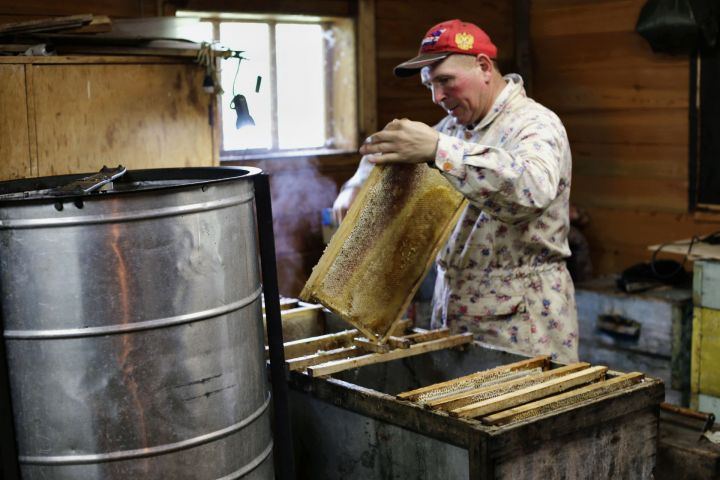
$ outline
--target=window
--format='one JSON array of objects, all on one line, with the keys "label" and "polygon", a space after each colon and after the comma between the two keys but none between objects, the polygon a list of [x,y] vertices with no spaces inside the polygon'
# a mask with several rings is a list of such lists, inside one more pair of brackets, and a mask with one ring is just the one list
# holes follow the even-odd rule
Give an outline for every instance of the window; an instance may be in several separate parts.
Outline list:
[{"label": "window", "polygon": [[705,51],[691,62],[691,88],[696,87],[695,91],[690,94],[698,100],[691,104],[691,130],[690,199],[691,209],[720,212],[720,94],[716,86],[720,83],[720,47],[713,50]]},{"label": "window", "polygon": [[[354,28],[353,19],[292,16],[271,16],[228,14],[206,14],[195,12],[178,12],[178,16],[195,16],[200,18],[208,36],[225,47],[242,52],[241,59],[232,58],[221,61],[221,83],[224,93],[220,96],[221,138],[221,158],[244,158],[257,155],[291,154],[299,151],[330,152],[341,150],[354,150],[357,146],[356,84]],[[237,112],[230,107],[236,95],[243,95],[255,124],[236,128]]]}]

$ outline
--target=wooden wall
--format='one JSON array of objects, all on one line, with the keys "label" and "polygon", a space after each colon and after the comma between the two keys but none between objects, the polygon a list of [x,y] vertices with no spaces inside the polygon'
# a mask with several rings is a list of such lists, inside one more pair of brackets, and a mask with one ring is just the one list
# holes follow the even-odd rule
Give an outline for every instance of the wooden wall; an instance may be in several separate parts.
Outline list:
[{"label": "wooden wall", "polygon": [[632,264],[651,259],[647,245],[668,242],[719,229],[717,223],[708,223],[688,213],[688,141],[689,59],[685,56],[654,54],[644,39],[633,31],[643,0],[533,0],[531,11],[531,46],[533,57],[534,97],[559,114],[567,129],[573,153],[572,201],[589,212],[592,221],[586,231],[597,273],[617,272]]}]

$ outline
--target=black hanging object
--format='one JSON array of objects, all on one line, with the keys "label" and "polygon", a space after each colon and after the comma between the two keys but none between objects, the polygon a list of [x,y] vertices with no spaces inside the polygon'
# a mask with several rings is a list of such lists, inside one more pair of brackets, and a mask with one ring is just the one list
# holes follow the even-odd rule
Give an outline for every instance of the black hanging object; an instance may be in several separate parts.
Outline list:
[{"label": "black hanging object", "polygon": [[646,290],[664,285],[670,285],[687,287],[692,280],[692,275],[687,272],[681,263],[671,260],[654,260],[649,263],[640,263],[625,269],[617,280],[617,286],[622,290],[629,293],[633,293]]},{"label": "black hanging object", "polygon": [[245,126],[254,126],[255,122],[251,116],[248,107],[246,98],[240,94],[236,94],[230,104],[230,108],[236,111],[237,118],[236,119],[236,129],[239,129]]},{"label": "black hanging object", "polygon": [[637,32],[647,40],[655,52],[688,54],[703,46],[713,47],[716,43],[718,33],[717,8],[711,0],[648,0],[641,10],[635,28]]}]

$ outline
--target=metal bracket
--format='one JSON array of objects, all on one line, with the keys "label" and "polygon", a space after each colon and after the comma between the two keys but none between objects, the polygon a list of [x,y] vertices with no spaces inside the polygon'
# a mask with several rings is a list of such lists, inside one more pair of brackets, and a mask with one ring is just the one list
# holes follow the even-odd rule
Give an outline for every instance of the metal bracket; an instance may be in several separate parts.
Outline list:
[{"label": "metal bracket", "polygon": [[47,193],[50,195],[56,196],[75,195],[81,195],[93,192],[123,175],[127,172],[127,168],[119,164],[118,167],[112,168],[105,166],[97,173],[92,175],[75,180],[65,185],[54,188]]}]

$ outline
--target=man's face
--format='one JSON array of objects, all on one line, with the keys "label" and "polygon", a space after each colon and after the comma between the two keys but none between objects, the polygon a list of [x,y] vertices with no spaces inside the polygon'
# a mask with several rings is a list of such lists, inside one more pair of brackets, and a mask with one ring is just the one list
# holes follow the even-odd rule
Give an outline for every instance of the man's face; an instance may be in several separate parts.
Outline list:
[{"label": "man's face", "polygon": [[421,69],[421,79],[424,85],[430,89],[432,93],[433,102],[443,108],[461,124],[470,124],[482,118],[490,108],[490,93],[489,82],[490,76],[486,68],[487,64],[470,55],[451,55],[440,62]]}]

